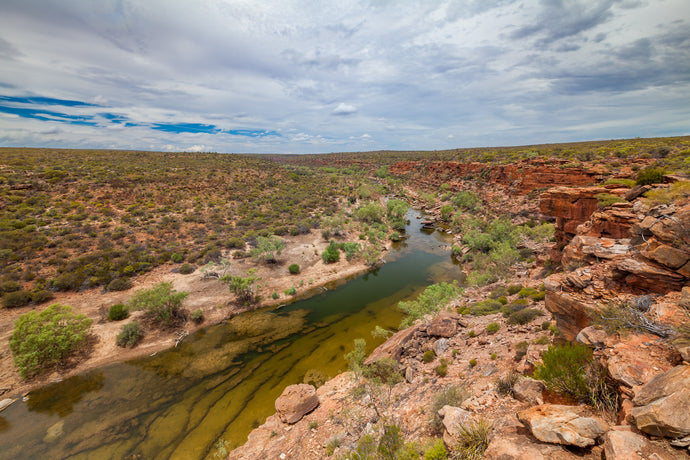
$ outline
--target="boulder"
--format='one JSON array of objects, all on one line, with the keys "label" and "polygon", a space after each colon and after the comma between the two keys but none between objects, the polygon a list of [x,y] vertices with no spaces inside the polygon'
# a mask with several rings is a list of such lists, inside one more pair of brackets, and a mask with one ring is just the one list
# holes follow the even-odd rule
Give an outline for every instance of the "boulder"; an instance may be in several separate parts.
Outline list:
[{"label": "boulder", "polygon": [[13,399],[4,399],[0,401],[0,413],[12,404],[16,401]]},{"label": "boulder", "polygon": [[610,376],[616,381],[630,388],[648,383],[655,376],[661,373],[669,368],[668,364],[661,361],[656,357],[651,356],[646,346],[642,347],[636,337],[634,337],[627,342],[620,343],[616,345],[608,356],[606,365]]},{"label": "boulder", "polygon": [[654,377],[637,392],[633,400],[636,407],[632,409],[631,414],[638,429],[648,434],[673,438],[685,436],[690,434],[690,376],[690,366],[680,365],[668,371]]},{"label": "boulder", "polygon": [[576,337],[576,341],[583,344],[588,345],[596,349],[601,349],[606,347],[606,342],[608,335],[604,330],[596,328],[592,326],[588,326],[579,332]]},{"label": "boulder", "polygon": [[637,216],[630,208],[632,206],[628,203],[622,203],[628,208],[612,207],[604,211],[598,211],[593,213],[588,220],[576,228],[577,234],[600,238],[621,239],[629,238],[631,234],[630,232],[633,225],[638,221]]},{"label": "boulder", "polygon": [[546,283],[545,308],[552,313],[562,337],[568,341],[574,340],[579,332],[584,328],[590,325],[591,320],[589,314],[590,307],[583,301],[571,294],[559,290],[561,285],[554,285],[550,283]]},{"label": "boulder", "polygon": [[457,439],[462,433],[462,427],[466,425],[472,421],[472,413],[461,408],[447,405],[437,412],[442,418],[442,419],[445,430],[444,439],[449,445],[457,443]]},{"label": "boulder", "polygon": [[447,338],[441,338],[435,342],[434,349],[436,355],[440,355],[449,348],[449,343]]},{"label": "boulder", "polygon": [[314,386],[305,384],[298,384],[286,387],[282,394],[275,402],[275,408],[280,418],[283,423],[293,424],[297,422],[304,416],[319,406],[319,400]]},{"label": "boulder", "polygon": [[563,264],[567,266],[572,263],[593,262],[599,259],[610,259],[621,258],[627,255],[631,248],[630,243],[630,239],[621,239],[601,238],[590,236],[576,235],[563,250]]},{"label": "boulder", "polygon": [[442,337],[449,338],[455,336],[457,332],[458,326],[461,320],[461,316],[455,313],[443,312],[431,321],[431,322],[427,327],[427,334],[432,337]]},{"label": "boulder", "polygon": [[644,292],[654,292],[663,293],[680,290],[685,284],[685,276],[668,269],[653,265],[644,261],[630,258],[626,258],[615,262],[615,269],[625,277],[625,282],[630,286]]},{"label": "boulder", "polygon": [[651,187],[647,185],[636,185],[627,192],[624,197],[628,201],[632,201],[645,193],[651,189]]},{"label": "boulder", "polygon": [[679,301],[679,306],[680,306],[686,309],[690,310],[690,286],[686,286],[682,288],[681,297]]},{"label": "boulder", "polygon": [[606,460],[658,460],[668,458],[675,458],[674,452],[652,443],[645,436],[629,431],[628,427],[616,427],[604,435],[604,451]]},{"label": "boulder", "polygon": [[419,330],[420,326],[413,326],[396,333],[373,351],[369,357],[365,360],[365,364],[370,364],[384,358],[391,358],[399,360],[406,345],[414,336]]},{"label": "boulder", "polygon": [[581,458],[565,450],[561,445],[547,444],[535,441],[526,428],[513,416],[507,416],[496,422],[489,436],[489,445],[482,458],[489,460],[573,460]]},{"label": "boulder", "polygon": [[644,243],[638,246],[643,256],[674,270],[679,268],[686,264],[690,259],[690,253],[662,243],[653,240],[647,244]]},{"label": "boulder", "polygon": [[545,386],[543,382],[526,377],[517,381],[513,388],[513,390],[515,397],[518,401],[526,402],[533,405],[538,405],[543,404],[543,391],[545,390]]},{"label": "boulder", "polygon": [[576,232],[576,228],[587,220],[591,214],[599,209],[598,202],[594,196],[602,192],[602,189],[598,187],[580,187],[574,188],[561,186],[552,188],[541,194],[539,206],[543,215],[556,217],[556,237],[559,243],[567,244],[570,239]]},{"label": "boulder", "polygon": [[596,444],[596,440],[608,431],[608,426],[604,420],[598,417],[586,415],[586,410],[581,406],[574,406],[543,404],[518,412],[518,418],[529,427],[533,435],[541,441],[555,444],[572,445],[580,447],[588,447]]}]

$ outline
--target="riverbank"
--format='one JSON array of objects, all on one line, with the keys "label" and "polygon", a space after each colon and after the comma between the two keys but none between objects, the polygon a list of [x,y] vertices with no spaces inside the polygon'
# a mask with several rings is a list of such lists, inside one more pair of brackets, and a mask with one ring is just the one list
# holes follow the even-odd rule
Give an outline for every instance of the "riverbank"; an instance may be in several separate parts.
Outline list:
[{"label": "riverbank", "polygon": [[[33,308],[0,309],[0,398],[13,398],[45,385],[103,366],[153,354],[175,347],[178,341],[185,336],[205,327],[222,322],[238,314],[249,310],[286,304],[308,297],[328,287],[368,271],[372,268],[361,261],[347,262],[343,256],[338,263],[324,264],[320,254],[328,245],[317,232],[303,235],[284,237],[285,247],[275,264],[258,264],[249,259],[232,260],[225,270],[232,275],[244,275],[250,268],[256,268],[259,279],[257,292],[262,301],[248,306],[239,305],[226,284],[205,274],[206,269],[199,268],[187,276],[176,272],[177,264],[166,264],[132,280],[134,286],[127,291],[103,293],[99,288],[77,293],[56,293],[55,299],[34,309],[39,311],[54,303],[70,305],[74,311],[93,319],[91,347],[88,357],[66,367],[56,368],[29,380],[22,380],[14,365],[9,345],[15,320]],[[161,282],[170,282],[175,290],[189,293],[182,306],[190,311],[202,310],[204,319],[201,323],[189,321],[176,330],[147,330],[144,339],[134,348],[116,347],[115,340],[123,325],[139,318],[144,312],[133,312],[126,321],[112,322],[107,320],[108,310],[111,305],[126,302],[137,290],[150,288]],[[300,267],[299,274],[290,274],[287,267],[296,262]],[[387,241],[382,256],[383,260],[392,243]],[[284,292],[295,287],[296,295],[289,295]],[[348,235],[347,240],[354,240],[357,235]],[[279,298],[271,298],[274,292]]]}]

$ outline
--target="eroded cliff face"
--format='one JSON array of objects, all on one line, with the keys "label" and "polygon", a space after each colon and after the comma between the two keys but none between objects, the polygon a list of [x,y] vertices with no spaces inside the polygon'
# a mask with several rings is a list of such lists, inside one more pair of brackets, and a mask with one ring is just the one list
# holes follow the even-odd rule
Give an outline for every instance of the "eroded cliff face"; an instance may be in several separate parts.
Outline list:
[{"label": "eroded cliff face", "polygon": [[[566,459],[689,458],[690,424],[686,411],[690,404],[690,336],[677,333],[690,325],[690,201],[654,207],[628,189],[589,186],[596,176],[584,170],[564,176],[559,166],[537,163],[491,167],[482,164],[398,163],[391,170],[402,175],[418,167],[429,174],[424,185],[435,186],[443,182],[459,187],[471,176],[494,181],[482,197],[488,202],[499,187],[513,187],[514,197],[492,200],[504,207],[537,206],[522,195],[566,176],[575,187],[557,186],[542,193],[538,205],[543,214],[556,219],[558,241],[551,250],[562,258],[562,270],[545,278],[540,267],[518,273],[501,285],[520,284],[536,288],[544,282],[545,302],[533,301],[528,307],[542,311],[545,315],[525,325],[509,325],[503,315],[467,316],[454,314],[470,304],[487,300],[496,285],[469,289],[451,305],[453,311],[395,334],[369,357],[369,363],[381,358],[392,358],[400,365],[402,381],[376,393],[361,392],[362,377],[343,373],[317,390],[320,406],[293,425],[284,424],[276,414],[253,432],[247,444],[231,453],[231,458],[335,458],[356,450],[362,437],[381,438],[386,424],[398,424],[406,441],[440,437],[454,454],[462,428],[483,419],[493,426],[484,456],[490,459],[558,458]],[[617,388],[620,403],[616,412],[608,414],[560,398],[529,377],[550,343],[565,340],[591,345],[595,356]],[[624,306],[638,324],[616,331],[603,329],[593,318],[610,306]],[[466,397],[440,408],[432,408],[435,395],[452,385],[464,389]],[[605,192],[629,199],[601,210],[595,195]],[[511,395],[501,394],[499,382],[508,380],[512,374],[516,379]],[[550,319],[557,321],[558,336],[541,324]],[[491,323],[499,324],[499,331],[491,334],[486,328]],[[424,351],[435,351],[432,362],[424,360]],[[446,363],[444,375],[436,369]],[[505,299],[512,304],[518,295]],[[433,427],[432,418],[441,424]]]}]

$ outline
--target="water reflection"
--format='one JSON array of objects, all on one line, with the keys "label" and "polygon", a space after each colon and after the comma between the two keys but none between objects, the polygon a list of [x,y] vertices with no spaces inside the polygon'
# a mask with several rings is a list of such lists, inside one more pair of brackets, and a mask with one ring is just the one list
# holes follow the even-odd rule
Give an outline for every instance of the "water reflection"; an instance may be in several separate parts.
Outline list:
[{"label": "water reflection", "polygon": [[81,401],[86,393],[97,391],[104,387],[105,377],[102,371],[97,371],[88,374],[75,376],[50,386],[41,388],[33,391],[29,394],[29,398],[26,404],[29,411],[43,413],[47,415],[57,414],[61,418],[71,414],[76,404]]}]

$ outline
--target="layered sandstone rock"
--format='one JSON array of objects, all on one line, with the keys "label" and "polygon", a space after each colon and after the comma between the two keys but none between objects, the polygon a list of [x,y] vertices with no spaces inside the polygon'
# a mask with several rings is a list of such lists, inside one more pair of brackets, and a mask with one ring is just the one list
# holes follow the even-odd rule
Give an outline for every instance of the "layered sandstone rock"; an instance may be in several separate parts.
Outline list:
[{"label": "layered sandstone rock", "polygon": [[690,377],[690,366],[680,365],[668,371],[656,376],[643,386],[635,396],[633,402],[636,407],[631,411],[631,415],[635,421],[637,428],[648,434],[673,438],[682,437],[690,435]]},{"label": "layered sandstone rock", "polygon": [[608,431],[608,426],[605,421],[598,417],[588,415],[585,409],[580,406],[572,406],[544,404],[518,412],[518,417],[531,431],[534,436],[541,441],[555,444],[572,445],[580,447],[587,447],[595,445],[597,440]]},{"label": "layered sandstone rock", "polygon": [[275,402],[275,407],[278,415],[283,423],[293,424],[299,421],[303,416],[316,408],[319,404],[319,400],[317,396],[315,386],[304,384],[298,384],[286,387],[282,394]]}]

